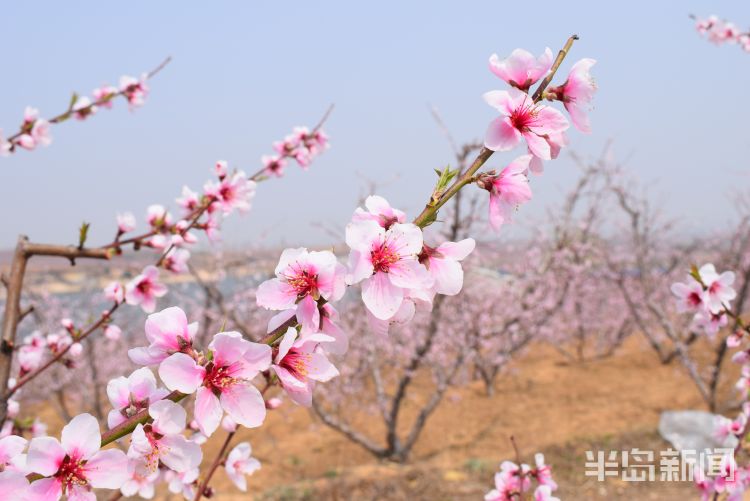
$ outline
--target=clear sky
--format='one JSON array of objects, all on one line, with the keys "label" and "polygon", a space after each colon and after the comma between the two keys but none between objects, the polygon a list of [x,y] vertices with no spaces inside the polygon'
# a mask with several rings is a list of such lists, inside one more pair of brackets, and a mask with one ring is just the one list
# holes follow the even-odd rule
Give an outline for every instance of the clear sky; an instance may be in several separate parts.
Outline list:
[{"label": "clear sky", "polygon": [[[380,193],[412,214],[423,204],[435,178],[432,169],[451,161],[450,149],[429,114],[429,103],[437,106],[458,140],[481,137],[495,113],[480,99],[483,92],[505,85],[487,70],[487,57],[495,51],[502,56],[519,46],[538,54],[549,45],[555,52],[572,32],[581,36],[561,71],[561,77],[578,57],[598,59],[594,72],[599,86],[591,136],[571,131],[572,149],[595,156],[610,137],[622,156],[630,155],[629,168],[644,181],[653,182],[667,210],[685,218],[686,228],[703,230],[732,218],[730,193],[748,183],[750,55],[733,46],[715,47],[698,37],[687,14],[716,14],[750,27],[750,5],[740,1],[516,2],[456,2],[280,2],[219,2],[131,1],[119,5],[85,2],[15,2],[5,5],[0,23],[4,70],[0,84],[0,127],[8,133],[17,129],[25,105],[35,105],[46,116],[61,112],[73,90],[86,94],[102,83],[115,83],[121,74],[140,74],[171,54],[174,62],[154,80],[146,106],[131,114],[122,103],[84,123],[70,122],[54,128],[51,147],[0,160],[0,249],[12,246],[18,233],[27,233],[36,241],[72,243],[81,220],[92,221],[92,243],[103,243],[112,236],[116,211],[132,210],[142,223],[146,205],[172,202],[184,183],[199,189],[217,158],[253,172],[272,143],[298,124],[314,124],[332,101],[337,107],[326,127],[334,145],[306,174],[293,167],[285,179],[260,185],[252,214],[230,222],[225,233],[229,242],[239,244],[263,237],[275,243],[314,244],[329,240],[312,223],[345,224],[355,206],[364,177],[390,182]],[[549,163],[544,177],[534,180],[535,198],[517,218],[540,216],[577,175],[569,158]],[[494,156],[489,167],[502,167],[512,154]]]}]

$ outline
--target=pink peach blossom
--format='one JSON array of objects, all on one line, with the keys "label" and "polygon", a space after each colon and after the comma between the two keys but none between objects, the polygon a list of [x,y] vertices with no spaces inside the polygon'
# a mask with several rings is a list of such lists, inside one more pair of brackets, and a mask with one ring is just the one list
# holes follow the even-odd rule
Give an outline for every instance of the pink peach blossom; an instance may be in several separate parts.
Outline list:
[{"label": "pink peach blossom", "polygon": [[83,96],[83,97],[78,98],[73,108],[74,115],[76,119],[80,120],[84,120],[97,112],[97,106],[92,105],[92,101],[87,97]]},{"label": "pink peach blossom", "polygon": [[736,293],[732,287],[735,279],[735,275],[732,271],[727,271],[720,274],[717,273],[713,264],[708,263],[702,266],[699,270],[699,274],[704,285],[706,287],[704,300],[707,309],[713,313],[718,313],[724,309],[724,306],[729,306],[730,302],[736,297]]},{"label": "pink peach blossom", "polygon": [[202,459],[202,451],[198,444],[188,440],[181,434],[185,428],[186,418],[186,411],[179,405],[169,400],[159,400],[149,405],[148,411],[153,421],[145,425],[139,423],[132,434],[130,446],[127,453],[128,457],[132,459],[144,459],[147,471],[156,472],[160,462],[169,468],[177,472],[184,472],[199,466]]},{"label": "pink peach blossom", "polygon": [[29,482],[25,475],[22,472],[7,470],[0,472],[0,499],[7,501],[27,501],[30,499]]},{"label": "pink peach blossom", "polygon": [[154,229],[160,229],[166,226],[170,226],[172,223],[172,216],[163,205],[156,204],[148,206],[146,219],[147,223]]},{"label": "pink peach blossom", "polygon": [[296,305],[296,314],[306,332],[317,332],[320,327],[320,317],[317,302],[320,298],[330,301],[336,301],[343,296],[345,289],[345,267],[338,262],[331,251],[309,251],[305,248],[283,250],[275,271],[276,277],[261,283],[257,291],[257,304],[268,309],[279,310],[288,309]]},{"label": "pink peach blossom", "polygon": [[80,414],[71,420],[62,430],[61,441],[51,437],[39,437],[31,440],[27,457],[27,467],[29,472],[39,474],[45,477],[32,483],[30,490],[33,495],[45,500],[58,500],[64,493],[70,499],[92,499],[91,488],[119,489],[127,479],[127,458],[123,452],[117,449],[100,450],[101,436],[97,420],[89,414]]},{"label": "pink peach blossom", "polygon": [[704,291],[702,285],[689,276],[687,283],[682,283],[678,282],[671,285],[671,292],[677,297],[677,308],[679,312],[698,311],[704,307]]},{"label": "pink peach blossom", "polygon": [[149,368],[144,367],[134,371],[127,377],[121,376],[109,381],[106,390],[110,403],[113,408],[107,416],[108,428],[113,428],[144,409],[148,408],[150,404],[166,397],[169,392],[163,388],[158,388],[154,374]]},{"label": "pink peach blossom", "polygon": [[124,213],[117,213],[117,219],[118,230],[121,234],[133,231],[136,227],[136,220],[134,215],[128,211]]},{"label": "pink peach blossom", "polygon": [[329,341],[328,336],[319,333],[311,335],[303,339],[297,339],[298,335],[296,329],[290,327],[281,340],[274,357],[272,368],[278,377],[281,385],[292,400],[301,405],[309,407],[312,402],[312,395],[316,381],[325,382],[339,375],[338,371],[323,353],[316,351],[317,343],[323,341]]},{"label": "pink peach blossom", "polygon": [[475,242],[471,237],[458,242],[446,242],[435,248],[423,244],[423,249],[419,256],[420,263],[424,265],[432,276],[434,281],[433,289],[437,294],[454,295],[459,293],[463,284],[463,271],[460,262],[474,250]]},{"label": "pink peach blossom", "polygon": [[397,209],[391,207],[389,203],[382,197],[375,195],[370,195],[364,202],[366,210],[359,207],[355,209],[355,211],[352,217],[352,222],[371,220],[375,221],[382,227],[387,230],[395,223],[403,223],[407,220],[405,213]]},{"label": "pink peach blossom", "polygon": [[140,79],[125,75],[120,78],[119,85],[119,89],[123,94],[127,100],[132,110],[143,105],[148,94],[149,88],[146,83],[147,75],[142,75]]},{"label": "pink peach blossom", "polygon": [[188,265],[187,263],[190,257],[190,253],[187,249],[173,248],[166,254],[163,264],[164,268],[174,273],[184,273],[188,271]]},{"label": "pink peach blossom", "polygon": [[549,89],[547,92],[552,99],[556,99],[562,102],[570,115],[574,126],[580,131],[586,133],[590,133],[591,129],[589,119],[586,112],[592,100],[597,87],[590,73],[591,68],[597,61],[588,57],[580,60],[573,65],[566,81],[563,85]]},{"label": "pink peach blossom", "polygon": [[510,85],[519,89],[525,92],[542,77],[546,75],[551,67],[553,60],[553,56],[550,48],[546,48],[542,55],[537,58],[527,51],[519,48],[514,50],[509,57],[501,60],[496,53],[489,58],[489,66],[491,71]]},{"label": "pink peach blossom", "polygon": [[346,241],[351,250],[349,258],[350,274],[347,279],[349,284],[362,283],[362,298],[369,311],[376,317],[386,321],[400,309],[406,290],[432,287],[432,278],[426,269],[418,262],[417,255],[422,251],[423,241],[422,232],[416,225],[396,223],[386,230],[373,220],[348,223],[346,230]]},{"label": "pink peach blossom", "polygon": [[521,204],[531,200],[532,194],[529,184],[527,174],[532,155],[524,155],[516,159],[507,166],[497,176],[493,171],[480,177],[479,185],[489,191],[490,196],[489,205],[489,223],[494,230],[498,231],[502,225],[511,222],[513,211]]},{"label": "pink peach blossom", "polygon": [[271,175],[282,178],[286,164],[286,160],[282,157],[278,155],[264,155],[261,157],[261,161],[267,174],[267,175]]},{"label": "pink peach blossom", "polygon": [[132,362],[141,365],[154,365],[160,363],[174,353],[192,350],[193,339],[198,329],[198,322],[188,324],[185,312],[178,307],[169,307],[159,312],[149,315],[145,323],[145,333],[150,346],[130,349],[128,354]]},{"label": "pink peach blossom", "polygon": [[260,462],[251,456],[252,449],[248,442],[243,442],[238,444],[230,451],[225,462],[225,470],[227,475],[239,490],[246,493],[247,487],[246,475],[251,475],[261,467]]},{"label": "pink peach blossom", "polygon": [[97,88],[92,91],[92,95],[94,99],[99,105],[109,109],[112,107],[112,98],[118,93],[118,89],[112,86],[107,85]]},{"label": "pink peach blossom", "polygon": [[142,498],[147,499],[153,499],[155,492],[155,485],[158,480],[160,475],[159,471],[153,472],[147,469],[144,460],[132,459],[128,463],[128,474],[129,478],[124,482],[120,490],[123,496],[129,497],[137,495]]},{"label": "pink peach blossom", "polygon": [[529,149],[532,154],[544,160],[550,160],[552,151],[548,139],[548,135],[561,133],[569,127],[568,121],[559,111],[549,106],[535,104],[528,95],[516,89],[511,89],[507,91],[491,91],[484,94],[485,101],[500,112],[501,118],[496,119],[490,124],[485,137],[485,146],[494,151],[509,151],[518,145],[522,139],[526,140]]},{"label": "pink peach blossom", "polygon": [[246,174],[242,171],[237,171],[233,175],[225,177],[217,183],[208,182],[204,187],[206,195],[214,197],[225,215],[237,210],[242,213],[249,211],[251,206],[250,203],[255,194],[256,183],[248,179]]},{"label": "pink peach blossom", "polygon": [[183,209],[182,212],[184,217],[187,217],[193,214],[193,213],[200,205],[200,198],[199,194],[190,189],[188,186],[183,186],[182,191],[182,196],[176,200],[177,204]]},{"label": "pink peach blossom", "polygon": [[159,272],[155,266],[150,265],[143,269],[141,274],[132,279],[125,287],[125,301],[131,305],[140,305],[143,310],[148,313],[153,312],[156,306],[156,299],[167,294],[167,288],[162,283],[158,282]]},{"label": "pink peach blossom", "polygon": [[250,381],[259,373],[269,368],[271,361],[271,349],[268,345],[248,342],[237,332],[223,332],[216,335],[209,346],[210,354],[208,363],[204,366],[197,364],[194,359],[183,353],[175,353],[161,363],[159,370],[159,375],[167,388],[189,394],[197,392],[194,415],[202,433],[210,437],[219,425],[224,411],[237,423],[247,427],[261,426],[266,414],[263,397]]}]

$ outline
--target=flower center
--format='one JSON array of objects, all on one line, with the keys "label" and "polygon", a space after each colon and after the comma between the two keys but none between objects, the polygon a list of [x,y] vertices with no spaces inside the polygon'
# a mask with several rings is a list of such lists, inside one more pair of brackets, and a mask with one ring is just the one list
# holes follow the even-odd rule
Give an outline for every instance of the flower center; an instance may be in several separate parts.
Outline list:
[{"label": "flower center", "polygon": [[137,287],[136,287],[138,291],[145,295],[149,294],[151,287],[151,282],[147,280],[143,280],[138,283]]},{"label": "flower center", "polygon": [[66,455],[56,475],[62,484],[63,492],[65,492],[66,488],[73,485],[80,485],[82,486],[87,484],[87,480],[83,469],[84,461],[78,459],[74,459],[67,455]]},{"label": "flower center", "polygon": [[375,272],[382,272],[387,273],[393,264],[399,261],[400,257],[397,252],[389,246],[387,242],[383,242],[383,243],[375,245],[371,252],[371,261]]},{"label": "flower center", "polygon": [[299,266],[295,268],[292,266],[289,274],[285,275],[283,277],[288,284],[293,287],[296,292],[298,297],[302,298],[307,295],[318,296],[318,275],[312,270]]},{"label": "flower center", "polygon": [[688,297],[687,300],[690,305],[694,307],[698,306],[702,303],[702,299],[700,295],[696,292],[691,292]]},{"label": "flower center", "polygon": [[520,131],[528,131],[532,125],[533,126],[536,121],[538,113],[533,103],[529,104],[525,102],[523,104],[513,110],[510,119],[514,127]]},{"label": "flower center", "polygon": [[299,351],[295,348],[291,348],[284,358],[280,361],[280,366],[284,368],[297,379],[301,381],[305,381],[308,373],[308,364],[310,363],[312,356],[308,353]]},{"label": "flower center", "polygon": [[237,379],[231,376],[229,367],[225,366],[218,366],[211,362],[206,367],[206,375],[204,379],[204,385],[212,390],[220,392],[236,383]]}]

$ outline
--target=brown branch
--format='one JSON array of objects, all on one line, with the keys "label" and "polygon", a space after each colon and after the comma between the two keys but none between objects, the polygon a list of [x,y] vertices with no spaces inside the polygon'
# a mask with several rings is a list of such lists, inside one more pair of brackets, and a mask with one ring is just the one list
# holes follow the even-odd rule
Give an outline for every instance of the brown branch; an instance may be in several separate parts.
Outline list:
[{"label": "brown branch", "polygon": [[227,436],[214,461],[208,471],[204,480],[200,484],[195,494],[194,501],[199,501],[203,495],[207,495],[206,492],[210,479],[221,464],[225,459],[224,457],[231,441],[235,434],[235,430],[231,432],[228,432]]}]

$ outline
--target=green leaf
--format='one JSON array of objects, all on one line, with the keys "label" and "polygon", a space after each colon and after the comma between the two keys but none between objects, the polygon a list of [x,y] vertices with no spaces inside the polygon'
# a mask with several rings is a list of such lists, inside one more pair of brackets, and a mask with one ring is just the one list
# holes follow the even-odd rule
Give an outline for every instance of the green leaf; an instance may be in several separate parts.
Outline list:
[{"label": "green leaf", "polygon": [[90,227],[90,223],[84,222],[83,222],[79,230],[79,243],[78,247],[83,248],[85,243],[87,239],[88,233]]},{"label": "green leaf", "polygon": [[76,103],[77,103],[79,96],[74,92],[71,97],[71,101],[70,99],[68,110],[72,110]]}]

